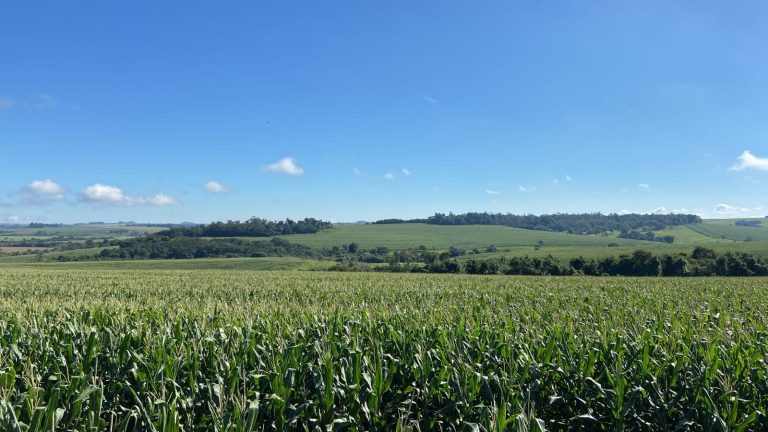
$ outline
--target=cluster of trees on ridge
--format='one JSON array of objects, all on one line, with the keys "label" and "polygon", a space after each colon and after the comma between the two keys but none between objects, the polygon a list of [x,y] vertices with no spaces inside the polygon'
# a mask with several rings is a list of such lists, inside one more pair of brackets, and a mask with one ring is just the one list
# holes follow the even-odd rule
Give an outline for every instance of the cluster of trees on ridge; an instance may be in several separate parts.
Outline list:
[{"label": "cluster of trees on ridge", "polygon": [[386,219],[373,222],[377,224],[420,223],[439,225],[498,225],[535,230],[565,232],[577,234],[595,234],[612,231],[619,231],[626,232],[639,229],[652,230],[660,230],[670,226],[684,225],[701,223],[701,218],[695,215],[677,214],[605,214],[600,213],[568,214],[562,213],[546,215],[519,215],[496,213],[482,213],[473,212],[462,214],[447,214],[438,213],[425,219]]},{"label": "cluster of trees on ridge", "polygon": [[238,221],[216,222],[205,225],[199,225],[191,227],[178,227],[156,233],[155,236],[164,237],[269,237],[278,235],[297,234],[309,234],[334,227],[331,223],[311,218],[295,221],[288,219],[284,221],[271,221],[255,217],[242,222]]},{"label": "cluster of trees on ridge", "polygon": [[[768,262],[762,258],[748,253],[733,252],[719,253],[704,247],[696,247],[691,254],[675,254],[655,255],[646,251],[638,250],[629,255],[612,256],[598,259],[576,257],[565,263],[551,256],[541,257],[517,256],[492,259],[479,259],[471,258],[460,261],[455,258],[465,255],[464,251],[454,248],[442,252],[430,250],[423,246],[415,249],[391,251],[384,246],[365,250],[354,243],[337,247],[319,250],[293,243],[280,238],[258,241],[235,239],[206,239],[183,237],[150,237],[112,242],[118,248],[105,248],[97,256],[59,257],[60,261],[98,259],[183,259],[225,257],[250,257],[285,256],[332,260],[339,262],[333,269],[340,271],[375,271],[525,275],[648,276],[768,276]],[[387,264],[375,266],[371,264]]]},{"label": "cluster of trees on ridge", "polygon": [[[711,249],[697,246],[690,255],[684,253],[676,254],[655,255],[646,251],[638,250],[629,255],[614,256],[597,259],[574,258],[565,264],[550,255],[542,258],[525,256],[520,256],[481,260],[470,259],[460,263],[447,252],[439,253],[429,250],[423,257],[423,263],[404,263],[392,261],[386,266],[379,266],[372,268],[376,271],[435,273],[460,273],[486,275],[538,275],[561,276],[575,275],[600,276],[768,276],[768,262],[761,258],[748,253],[730,252],[719,254]],[[342,271],[363,271],[371,268],[347,262],[337,264],[331,270]]]},{"label": "cluster of trees on ridge", "polygon": [[734,224],[735,226],[748,227],[761,227],[762,225],[762,221],[756,220],[737,220]]},{"label": "cluster of trees on ridge", "polygon": [[[185,259],[218,257],[223,258],[248,257],[289,256],[307,258],[319,258],[323,256],[313,249],[278,238],[273,238],[269,240],[256,241],[235,239],[213,239],[209,240],[185,237],[166,237],[153,236],[144,238],[127,240],[117,242],[118,248],[105,248],[99,253],[98,258],[105,259]],[[66,260],[66,256],[59,259]]]},{"label": "cluster of trees on ridge", "polygon": [[633,230],[629,231],[623,231],[617,236],[620,238],[641,240],[648,241],[654,241],[671,244],[674,243],[675,236],[670,235],[662,236],[657,236],[654,232],[650,231],[644,231]]}]

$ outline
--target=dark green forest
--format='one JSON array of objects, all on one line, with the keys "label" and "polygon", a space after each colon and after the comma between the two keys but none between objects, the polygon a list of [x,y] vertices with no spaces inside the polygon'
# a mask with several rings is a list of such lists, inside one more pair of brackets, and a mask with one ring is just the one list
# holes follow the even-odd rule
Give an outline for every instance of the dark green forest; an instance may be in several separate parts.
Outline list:
[{"label": "dark green forest", "polygon": [[257,241],[234,239],[213,239],[209,240],[196,238],[151,236],[150,237],[127,240],[117,242],[118,248],[106,248],[101,251],[97,258],[106,259],[167,259],[218,258],[285,256],[308,258],[320,258],[321,254],[308,247],[289,242],[279,238],[274,238],[269,240]]},{"label": "dark green forest", "polygon": [[[655,255],[646,251],[638,250],[629,255],[612,256],[600,259],[586,259],[578,256],[565,264],[550,256],[541,258],[524,256],[520,257],[505,257],[497,259],[481,260],[470,259],[460,265],[446,254],[426,258],[423,269],[410,268],[411,271],[422,271],[438,273],[457,273],[461,272],[471,274],[542,275],[559,276],[574,275],[597,276],[743,276],[768,276],[768,262],[752,254],[730,252],[719,254],[709,248],[697,247],[690,253]],[[398,271],[397,266],[382,270]]]},{"label": "dark green forest", "polygon": [[216,222],[205,225],[199,225],[191,227],[184,227],[174,228],[156,233],[155,236],[164,237],[269,237],[278,235],[299,234],[309,234],[334,227],[330,222],[322,221],[310,217],[299,221],[288,219],[284,221],[271,221],[255,217],[242,222],[238,221]]}]

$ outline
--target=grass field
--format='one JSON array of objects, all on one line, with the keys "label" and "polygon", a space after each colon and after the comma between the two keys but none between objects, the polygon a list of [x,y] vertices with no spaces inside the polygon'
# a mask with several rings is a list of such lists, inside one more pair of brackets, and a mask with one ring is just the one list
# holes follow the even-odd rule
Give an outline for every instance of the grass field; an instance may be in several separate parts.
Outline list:
[{"label": "grass field", "polygon": [[32,247],[12,247],[0,246],[0,253],[8,253],[6,254],[23,252],[27,253],[32,252],[44,252],[50,249],[49,248],[41,247],[42,248]]},{"label": "grass field", "polygon": [[[420,224],[366,225],[358,224],[340,225],[333,229],[316,233],[282,236],[289,241],[319,249],[323,249],[355,243],[364,249],[384,246],[391,250],[415,248],[423,245],[430,249],[445,250],[452,246],[469,251],[477,248],[482,254],[465,256],[461,259],[527,255],[534,257],[553,256],[563,261],[579,256],[587,258],[599,258],[631,253],[640,248],[657,254],[678,253],[690,253],[695,246],[705,246],[720,252],[745,252],[768,258],[768,226],[758,227],[740,227],[734,225],[735,220],[706,220],[700,225],[671,227],[657,232],[658,235],[675,235],[674,244],[616,238],[618,233],[603,235],[580,235],[483,225],[447,226]],[[72,257],[97,254],[101,249],[83,249],[78,251],[52,252],[43,254],[44,261],[54,261],[61,255]],[[31,254],[21,257],[0,257],[0,262],[35,262],[38,256]],[[91,234],[110,229],[110,225],[76,228],[90,230]],[[485,253],[485,249],[493,244],[498,250],[494,253]],[[534,247],[540,240],[544,246],[537,251]],[[261,241],[266,239],[250,237],[246,239]],[[285,268],[292,268],[290,263]]]},{"label": "grass field", "polygon": [[[45,252],[41,254],[44,261],[55,261],[59,256],[72,257],[80,257],[84,256],[91,257],[97,255],[104,248],[100,247],[93,248],[88,248],[59,251],[55,251]],[[38,253],[30,253],[29,254],[2,256],[0,256],[0,263],[34,263],[38,261]]]},{"label": "grass field", "polygon": [[768,219],[750,219],[762,222],[762,226],[756,227],[747,227],[735,225],[735,220],[729,219],[724,219],[720,220],[709,220],[700,225],[690,227],[697,232],[715,239],[719,239],[739,241],[768,241]]},{"label": "grass field", "polygon": [[436,430],[509,431],[556,430],[765,430],[768,426],[767,412],[768,285],[764,279],[677,279],[484,277],[443,275],[277,272],[122,270],[19,268],[0,268],[0,430],[176,431],[181,430]]},{"label": "grass field", "polygon": [[[354,242],[365,248],[384,246],[394,249],[413,248],[424,245],[430,248],[446,249],[451,246],[465,249],[482,248],[492,245],[499,247],[533,247],[539,240],[543,241],[545,246],[582,247],[607,247],[611,243],[619,247],[636,246],[658,247],[663,248],[669,245],[661,243],[617,238],[617,233],[610,235],[580,235],[556,232],[538,231],[499,226],[477,225],[452,226],[419,224],[392,224],[390,225],[345,225],[313,234],[290,235],[282,237],[290,241],[313,247],[325,248]],[[660,235],[675,235],[675,244],[689,244],[720,243],[732,245],[737,238],[723,238],[718,234],[705,234],[727,228],[731,231],[760,232],[766,235],[765,240],[768,240],[768,228],[737,227],[733,225],[734,220],[704,221],[702,225],[672,227],[656,232]]]},{"label": "grass field", "polygon": [[503,251],[462,256],[459,260],[473,259],[498,258],[504,256],[517,256],[526,255],[532,257],[542,257],[550,255],[564,262],[572,258],[580,256],[587,258],[601,258],[609,256],[617,256],[623,254],[630,254],[639,249],[645,250],[657,254],[672,254],[681,253],[690,254],[695,247],[699,245],[712,249],[720,253],[731,252],[741,252],[754,254],[764,258],[768,257],[768,242],[732,242],[728,241],[722,242],[714,241],[710,242],[674,244],[670,245],[657,242],[643,242],[639,246],[607,247],[570,247],[566,246],[550,247],[545,246],[537,251],[532,248],[509,248],[509,252]]},{"label": "grass field", "polygon": [[323,261],[290,257],[264,257],[262,258],[221,258],[199,259],[161,260],[134,260],[110,261],[52,262],[37,263],[30,261],[4,261],[0,258],[0,270],[16,268],[58,270],[325,270],[335,263],[328,261]]},{"label": "grass field", "polygon": [[493,245],[500,248],[511,247],[528,247],[532,250],[534,245],[541,240],[547,246],[605,247],[612,243],[627,246],[632,246],[645,243],[637,240],[619,239],[608,236],[579,235],[563,233],[529,230],[499,226],[481,225],[448,226],[421,224],[406,224],[374,225],[346,225],[312,234],[304,234],[281,236],[289,241],[317,248],[326,248],[354,242],[363,248],[385,246],[391,249],[415,248],[421,245],[431,248],[447,249],[451,246],[464,249],[483,248]]},{"label": "grass field", "polygon": [[715,238],[709,235],[696,231],[710,222],[706,221],[697,227],[691,226],[680,226],[670,227],[656,232],[658,236],[663,236],[670,235],[675,236],[674,244],[678,245],[683,244],[690,244],[697,245],[711,243],[723,243],[730,244],[735,241],[728,239]]},{"label": "grass field", "polygon": [[11,228],[0,228],[0,236],[9,237],[42,238],[60,236],[66,236],[92,238],[112,237],[118,235],[125,236],[157,232],[166,229],[162,227],[154,227],[138,225],[110,224],[96,224],[92,225],[69,225],[54,227],[31,228],[22,226]]},{"label": "grass field", "polygon": [[[638,249],[644,249],[658,254],[673,253],[690,253],[695,246],[705,246],[720,252],[734,251],[751,253],[768,258],[768,241],[757,241],[745,242],[701,233],[730,227],[731,232],[750,228],[733,226],[734,220],[722,221],[718,220],[691,227],[686,226],[672,227],[659,231],[658,235],[675,235],[675,243],[671,245],[665,243],[615,238],[617,234],[610,235],[579,235],[554,232],[536,231],[498,226],[469,225],[465,226],[448,226],[416,224],[370,225],[348,225],[313,234],[282,236],[290,241],[317,248],[327,248],[355,242],[363,248],[385,246],[391,249],[414,248],[422,245],[432,248],[444,250],[451,246],[468,250],[476,248],[482,251],[490,245],[497,246],[498,252],[490,254],[469,255],[463,259],[519,255],[540,256],[552,255],[562,260],[567,260],[574,257],[597,258],[622,254],[629,254]],[[540,250],[535,250],[534,245],[540,240],[545,243]],[[768,228],[754,228],[763,231],[768,235]]]}]

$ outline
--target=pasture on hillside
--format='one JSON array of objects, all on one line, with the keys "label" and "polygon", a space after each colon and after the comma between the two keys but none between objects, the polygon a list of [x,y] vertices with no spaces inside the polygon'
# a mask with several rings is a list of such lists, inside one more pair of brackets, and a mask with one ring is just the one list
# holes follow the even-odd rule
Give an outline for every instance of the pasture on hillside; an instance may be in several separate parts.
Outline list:
[{"label": "pasture on hillside", "polygon": [[[396,224],[358,224],[338,225],[332,229],[310,234],[298,234],[278,236],[291,242],[319,250],[345,246],[355,242],[363,250],[384,246],[391,251],[421,247],[441,251],[454,247],[470,253],[477,249],[478,254],[464,256],[461,260],[472,258],[484,259],[506,256],[517,256],[544,257],[550,254],[564,263],[577,256],[597,259],[631,253],[639,249],[645,250],[658,255],[684,253],[688,254],[697,246],[705,246],[719,253],[730,252],[744,252],[768,258],[768,226],[751,227],[735,226],[736,219],[723,220],[704,220],[701,224],[669,227],[655,232],[660,236],[675,236],[674,244],[658,242],[618,238],[618,232],[590,235],[581,235],[558,232],[532,230],[491,225],[462,225]],[[81,249],[45,252],[40,256],[32,253],[22,256],[0,256],[0,262],[31,263],[41,259],[46,262],[55,261],[61,256],[70,259],[92,259],[101,252],[102,248],[85,248]],[[101,226],[75,226],[71,232],[88,233],[93,236],[107,233],[111,225]],[[262,241],[267,237],[240,237],[245,240]],[[127,229],[142,230],[140,226],[128,226]],[[159,227],[143,227],[159,231]],[[45,228],[54,231],[61,227]],[[280,268],[291,268],[289,263]],[[17,240],[23,237],[6,237]],[[133,235],[138,235],[141,231],[134,231]],[[40,240],[50,239],[54,237],[44,237]],[[541,241],[541,247],[535,247]]]},{"label": "pasture on hillside", "polygon": [[543,241],[545,245],[559,246],[592,247],[604,247],[612,243],[627,246],[633,246],[647,242],[637,240],[619,239],[603,236],[580,235],[556,232],[530,230],[492,225],[461,225],[457,226],[420,224],[396,224],[344,225],[317,233],[280,236],[287,240],[312,247],[322,247],[327,248],[355,242],[362,248],[385,246],[391,249],[417,248],[422,245],[428,248],[447,249],[451,246],[464,249],[485,248],[491,245],[498,247],[532,247],[539,241]]},{"label": "pasture on hillside", "polygon": [[[280,236],[290,241],[315,248],[328,248],[356,242],[363,249],[384,246],[393,250],[425,246],[430,249],[446,250],[451,246],[469,251],[477,248],[482,254],[471,256],[478,258],[494,258],[504,256],[521,256],[542,257],[550,255],[563,261],[579,256],[587,258],[599,258],[629,254],[638,249],[646,250],[656,254],[690,253],[695,246],[705,246],[719,252],[745,252],[768,258],[768,241],[758,241],[746,242],[717,238],[699,233],[699,229],[710,229],[710,221],[705,220],[701,225],[671,227],[658,231],[658,235],[675,235],[675,243],[670,245],[662,242],[647,241],[617,238],[617,233],[608,233],[604,235],[583,235],[546,231],[540,231],[489,225],[462,225],[458,226],[421,224],[343,225],[333,229],[311,234]],[[486,247],[495,246],[496,252],[486,253]],[[540,240],[544,245],[537,250],[535,246]],[[717,227],[723,222],[715,221],[712,226]],[[768,234],[768,228],[757,228],[763,230]],[[738,231],[746,227],[734,227]],[[731,226],[735,221],[729,220]]]}]

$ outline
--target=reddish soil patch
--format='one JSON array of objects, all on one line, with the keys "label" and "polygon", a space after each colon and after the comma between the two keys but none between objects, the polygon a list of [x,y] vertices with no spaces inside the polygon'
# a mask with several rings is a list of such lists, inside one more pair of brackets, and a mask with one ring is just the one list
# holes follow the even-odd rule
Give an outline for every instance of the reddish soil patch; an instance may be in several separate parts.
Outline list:
[{"label": "reddish soil patch", "polygon": [[44,252],[49,250],[52,248],[38,247],[10,247],[0,246],[0,252],[4,253],[33,252],[38,252],[36,251]]}]

